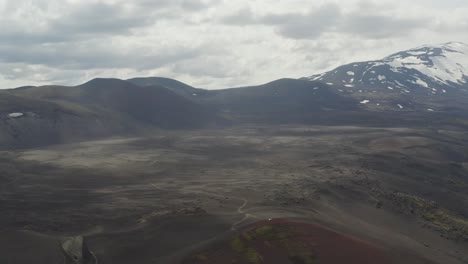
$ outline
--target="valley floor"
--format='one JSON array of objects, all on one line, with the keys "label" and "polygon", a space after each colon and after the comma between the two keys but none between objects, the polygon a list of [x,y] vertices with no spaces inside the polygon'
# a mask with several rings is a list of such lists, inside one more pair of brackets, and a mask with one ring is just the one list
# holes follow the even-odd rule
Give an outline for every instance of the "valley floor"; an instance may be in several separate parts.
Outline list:
[{"label": "valley floor", "polygon": [[467,134],[458,129],[360,127],[292,126],[251,128],[246,126],[223,130],[159,131],[148,137],[136,138],[117,138],[18,151],[2,151],[0,157],[0,263],[63,263],[58,241],[65,237],[82,235],[86,237],[88,246],[102,263],[181,263],[194,254],[212,249],[213,245],[225,245],[245,227],[257,222],[280,219],[322,226],[328,230],[374,245],[393,258],[396,263],[468,263],[468,179]]}]

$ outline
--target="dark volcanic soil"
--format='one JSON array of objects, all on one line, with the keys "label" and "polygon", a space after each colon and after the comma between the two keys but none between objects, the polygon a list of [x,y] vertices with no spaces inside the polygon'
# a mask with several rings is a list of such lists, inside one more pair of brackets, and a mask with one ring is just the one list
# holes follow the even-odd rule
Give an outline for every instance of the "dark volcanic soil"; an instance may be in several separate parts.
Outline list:
[{"label": "dark volcanic soil", "polygon": [[[229,263],[236,259],[240,263],[338,263],[468,264],[468,137],[465,131],[454,128],[437,128],[285,126],[255,128],[243,127],[221,130],[177,131],[161,131],[149,137],[109,139],[18,151],[0,151],[0,264],[62,263],[59,242],[65,237],[84,236],[101,264],[157,264],[178,263],[192,252],[198,252],[198,258],[185,259],[185,263]],[[302,219],[298,222],[281,221],[258,222],[269,219]]]}]

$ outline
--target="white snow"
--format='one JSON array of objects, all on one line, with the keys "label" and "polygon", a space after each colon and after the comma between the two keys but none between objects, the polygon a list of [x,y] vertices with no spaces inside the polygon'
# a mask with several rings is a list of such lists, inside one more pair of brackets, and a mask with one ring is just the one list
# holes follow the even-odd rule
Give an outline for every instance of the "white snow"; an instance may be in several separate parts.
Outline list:
[{"label": "white snow", "polygon": [[394,90],[394,88],[393,88],[389,86],[390,87],[386,87],[390,90]]},{"label": "white snow", "polygon": [[[408,51],[410,55],[405,57],[391,56],[384,59],[385,62],[393,68],[399,70],[404,68],[417,70],[435,81],[444,83],[445,84],[456,83],[460,84],[465,80],[465,76],[468,69],[468,45],[466,44],[453,42],[434,47],[424,46],[414,50]],[[428,53],[430,57],[426,58],[413,54],[419,54],[423,52],[427,52],[427,49],[433,49],[436,48],[442,48],[442,54]]]},{"label": "white snow", "polygon": [[318,90],[320,88],[318,87],[314,87],[313,90]]},{"label": "white snow", "polygon": [[432,109],[427,109],[427,111],[434,112],[434,110]]},{"label": "white snow", "polygon": [[[455,86],[455,84],[464,85],[468,82],[468,45],[463,43],[452,42],[444,44],[431,46],[427,45],[392,55],[387,57],[382,60],[365,62],[366,69],[361,76],[369,76],[365,74],[369,72],[375,76],[373,79],[361,80],[358,82],[369,81],[372,85],[377,79],[383,82],[388,81],[392,83],[393,88],[407,89],[407,82],[411,82],[425,88],[431,88],[432,84]],[[408,80],[404,82],[399,82],[393,78],[393,75],[385,74],[384,76],[381,66],[389,66],[389,70],[393,73],[406,75],[415,71],[419,72]],[[354,83],[359,81],[354,76],[362,74],[351,70],[345,73],[351,78],[347,83]],[[327,74],[332,75],[337,72],[337,68],[333,71],[327,72],[306,78],[310,80],[318,80]],[[351,64],[352,66],[357,67],[362,64]],[[334,83],[326,83],[330,86]],[[442,92],[447,93],[444,89]],[[406,89],[405,92],[410,93]]]},{"label": "white snow", "polygon": [[368,100],[364,100],[359,103],[363,104],[367,104],[371,101]]},{"label": "white snow", "polygon": [[322,78],[326,73],[322,73],[322,74],[315,75],[308,78],[309,80],[313,81],[317,80],[321,80]]},{"label": "white snow", "polygon": [[191,94],[194,96],[197,96],[197,94],[195,93]]},{"label": "white snow", "polygon": [[426,54],[426,52],[424,51],[411,51],[407,53],[415,56]]},{"label": "white snow", "polygon": [[347,84],[343,86],[350,88],[356,87],[355,86],[351,84]]},{"label": "white snow", "polygon": [[420,79],[417,79],[415,82],[415,84],[417,84],[426,88],[430,87],[429,86],[428,84]]},{"label": "white snow", "polygon": [[400,81],[395,80],[395,83],[399,86],[405,86],[399,82]]},{"label": "white snow", "polygon": [[401,109],[405,108],[400,104],[396,105]]},{"label": "white snow", "polygon": [[8,117],[11,118],[16,118],[24,116],[24,115],[23,113],[15,112],[17,113],[12,113],[8,114]]}]

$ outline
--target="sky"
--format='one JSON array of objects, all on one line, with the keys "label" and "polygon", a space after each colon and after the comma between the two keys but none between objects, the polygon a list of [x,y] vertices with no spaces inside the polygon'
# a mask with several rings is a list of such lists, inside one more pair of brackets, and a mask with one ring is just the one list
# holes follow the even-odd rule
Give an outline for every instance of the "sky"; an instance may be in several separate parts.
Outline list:
[{"label": "sky", "polygon": [[406,1],[384,0],[307,0],[131,0],[0,0],[0,88],[10,88],[27,85],[77,85],[97,77],[126,79],[134,77],[155,76],[173,78],[199,88],[216,89],[262,84],[280,78],[298,78],[324,72],[346,63],[378,59],[399,51],[427,44],[434,45],[453,41],[468,42],[468,0],[418,0]]}]

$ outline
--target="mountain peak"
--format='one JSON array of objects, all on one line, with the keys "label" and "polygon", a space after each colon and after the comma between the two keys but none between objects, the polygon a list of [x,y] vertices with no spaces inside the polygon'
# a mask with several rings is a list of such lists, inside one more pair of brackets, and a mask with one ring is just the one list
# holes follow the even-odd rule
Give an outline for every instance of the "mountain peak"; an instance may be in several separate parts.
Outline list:
[{"label": "mountain peak", "polygon": [[464,84],[467,82],[468,68],[468,45],[460,42],[450,42],[444,44],[432,46],[428,45],[394,54],[383,59],[382,62],[390,66],[392,71],[399,72],[411,70],[416,70],[436,82],[452,86],[455,84]]},{"label": "mountain peak", "polygon": [[[311,81],[319,81],[327,84],[338,92],[349,95],[365,102],[366,107],[370,106],[369,102],[374,102],[373,107],[381,109],[386,105],[398,110],[405,109],[415,109],[422,101],[427,102],[431,100],[446,100],[450,97],[465,98],[468,94],[468,45],[461,42],[449,42],[444,44],[434,45],[426,45],[396,53],[379,60],[353,63],[339,67],[329,72],[304,78]],[[423,105],[422,107],[433,110],[433,106]],[[428,97],[430,100],[421,100]]]},{"label": "mountain peak", "polygon": [[[374,73],[377,68],[387,67],[391,72],[407,74],[411,72],[411,76],[420,79],[428,79],[432,82],[437,83],[437,86],[443,85],[454,86],[464,85],[468,83],[468,44],[460,42],[449,42],[444,44],[434,45],[426,45],[396,53],[386,57],[381,60],[348,64],[358,68],[358,65],[365,65],[363,74]],[[326,76],[335,75],[343,66],[331,71],[321,74],[311,76],[305,79],[322,81],[326,79]],[[369,76],[368,83],[373,84],[373,81],[384,78],[377,76]],[[362,75],[360,79],[354,78],[354,80],[360,80],[365,82],[366,77]],[[353,72],[353,76],[359,75]]]},{"label": "mountain peak", "polygon": [[115,78],[94,78],[78,86],[94,86],[98,85],[109,84],[124,83],[125,81]]},{"label": "mountain peak", "polygon": [[439,44],[426,44],[419,47],[413,49],[421,49],[425,48],[434,49],[438,48],[445,49],[449,49],[454,50],[466,48],[468,47],[468,44],[462,42],[452,41],[450,42],[443,43]]},{"label": "mountain peak", "polygon": [[442,45],[442,47],[446,47],[450,48],[455,49],[461,48],[464,49],[468,48],[468,44],[462,42],[458,42],[454,41],[453,42],[449,42]]}]

